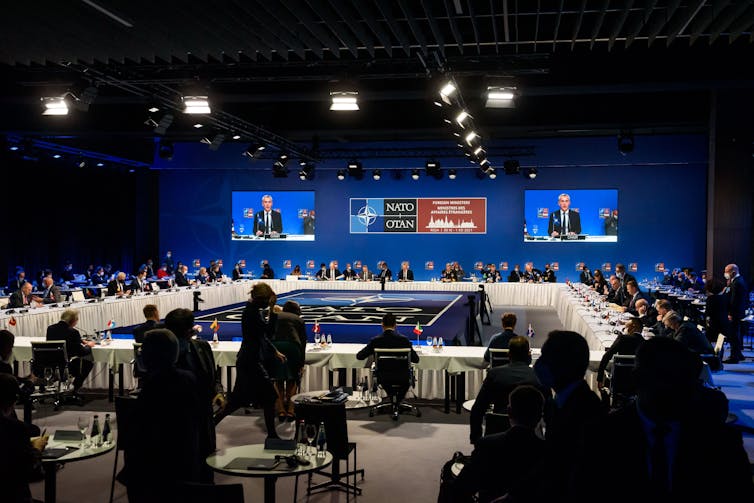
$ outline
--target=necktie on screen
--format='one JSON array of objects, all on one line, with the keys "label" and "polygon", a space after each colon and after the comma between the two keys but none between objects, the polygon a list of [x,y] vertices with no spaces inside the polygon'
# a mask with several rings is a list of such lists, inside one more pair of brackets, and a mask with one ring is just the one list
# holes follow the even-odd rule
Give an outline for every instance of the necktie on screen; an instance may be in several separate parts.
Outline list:
[{"label": "necktie on screen", "polygon": [[265,233],[269,233],[270,231],[269,213],[265,213]]},{"label": "necktie on screen", "polygon": [[564,234],[568,232],[568,223],[567,212],[563,211],[565,212],[562,212],[562,233]]}]

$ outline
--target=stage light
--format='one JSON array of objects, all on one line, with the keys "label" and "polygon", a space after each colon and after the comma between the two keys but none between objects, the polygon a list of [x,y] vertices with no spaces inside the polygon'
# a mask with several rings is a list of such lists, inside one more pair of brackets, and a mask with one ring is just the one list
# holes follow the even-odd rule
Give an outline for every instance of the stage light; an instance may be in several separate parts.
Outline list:
[{"label": "stage light", "polygon": [[102,162],[97,162],[96,165],[98,167],[103,167],[104,165],[104,163]]},{"label": "stage light", "polygon": [[455,85],[451,80],[444,84],[439,93],[442,101],[448,104],[451,104],[451,96],[455,93],[457,89]]},{"label": "stage light", "polygon": [[411,174],[411,178],[414,180],[419,180],[420,176],[420,173],[418,169],[413,169]]},{"label": "stage light", "polygon": [[57,154],[57,153],[52,156],[55,159],[59,159],[63,156],[61,154]]},{"label": "stage light", "polygon": [[225,135],[221,133],[214,136],[214,137],[210,143],[209,148],[210,150],[215,151],[219,149],[220,145],[224,142],[225,138]]},{"label": "stage light", "polygon": [[9,148],[9,150],[14,151],[18,151],[20,147],[17,145],[11,145]]},{"label": "stage light", "polygon": [[526,176],[530,179],[536,179],[538,173],[536,168],[532,167],[526,169]]},{"label": "stage light", "polygon": [[158,156],[162,159],[168,160],[172,160],[174,153],[174,147],[172,143],[167,141],[162,140],[164,141],[160,141],[158,148]]},{"label": "stage light", "polygon": [[240,140],[241,138],[241,136],[236,134],[237,135],[233,135],[232,138],[234,140]]},{"label": "stage light", "polygon": [[504,161],[504,168],[506,175],[515,175],[520,173],[520,164],[518,160],[509,159],[509,160]]},{"label": "stage light", "polygon": [[625,133],[623,132],[618,135],[618,141],[617,139],[618,146],[618,150],[622,155],[626,155],[634,151],[634,136],[630,133]]},{"label": "stage light", "polygon": [[86,167],[87,163],[87,161],[85,158],[81,157],[79,157],[76,162],[76,166],[80,168],[82,168]]},{"label": "stage light", "polygon": [[465,140],[468,145],[472,145],[473,142],[479,137],[476,132],[472,131],[470,133],[465,136]]},{"label": "stage light", "polygon": [[155,113],[159,111],[159,108],[155,106],[152,106],[147,110],[151,113]]},{"label": "stage light", "polygon": [[330,92],[332,102],[330,108],[331,111],[359,111],[358,98],[358,92]]},{"label": "stage light", "polygon": [[161,119],[159,123],[155,128],[154,131],[156,134],[165,135],[168,128],[172,125],[174,118],[173,114],[165,114]]},{"label": "stage light", "polygon": [[494,168],[490,168],[487,172],[490,179],[496,179],[497,176]]},{"label": "stage light", "polygon": [[337,171],[337,179],[341,181],[345,179],[346,175],[346,171],[342,169],[341,169]]},{"label": "stage light", "polygon": [[207,114],[211,113],[211,111],[208,100],[208,96],[185,96],[182,98],[184,105],[184,113],[189,114]]},{"label": "stage light", "polygon": [[265,145],[258,143],[252,143],[242,152],[242,156],[256,159],[256,158],[260,157],[263,151],[266,147]]},{"label": "stage light", "polygon": [[197,129],[204,127],[203,124],[199,123],[196,123],[192,126]]},{"label": "stage light", "polygon": [[67,115],[69,111],[68,105],[64,97],[42,97],[41,100],[44,108],[43,115]]},{"label": "stage light", "polygon": [[84,112],[88,112],[90,105],[96,100],[98,93],[98,89],[93,86],[89,86],[83,90],[78,98],[72,93],[69,94],[74,98],[71,104],[75,109]]},{"label": "stage light", "polygon": [[362,165],[359,161],[353,160],[349,161],[347,167],[349,176],[356,179],[361,180],[364,174]]},{"label": "stage light", "polygon": [[314,178],[314,172],[315,168],[314,164],[309,162],[303,161],[299,164],[302,166],[299,172],[299,177],[302,181],[306,180],[310,180]]},{"label": "stage light", "polygon": [[482,156],[486,153],[485,152],[482,146],[478,146],[473,152],[474,155],[478,157],[481,156]]},{"label": "stage light", "polygon": [[148,126],[153,128],[157,128],[158,127],[158,123],[151,118],[149,118],[144,121],[144,124]]},{"label": "stage light", "polygon": [[279,159],[282,160],[287,160],[288,158],[289,157],[287,152],[281,152],[279,156]]},{"label": "stage light", "polygon": [[381,178],[381,171],[379,170],[374,170],[373,173],[373,178],[375,181],[379,181]]},{"label": "stage light", "polygon": [[488,87],[487,94],[486,107],[491,108],[511,108],[515,107],[515,98],[517,93],[515,87]]},{"label": "stage light", "polygon": [[428,176],[432,176],[438,179],[442,177],[441,167],[439,162],[434,160],[425,162],[425,171]]},{"label": "stage light", "polygon": [[434,101],[433,104],[438,107],[442,107],[443,106],[441,102],[437,101]]},{"label": "stage light", "polygon": [[273,178],[286,178],[288,175],[288,170],[286,167],[287,160],[276,160],[273,164]]},{"label": "stage light", "polygon": [[464,126],[464,121],[470,117],[468,113],[464,110],[463,110],[456,116],[455,121],[463,128]]},{"label": "stage light", "polygon": [[452,180],[455,180],[457,176],[457,172],[456,169],[450,169],[448,172],[448,178]]}]

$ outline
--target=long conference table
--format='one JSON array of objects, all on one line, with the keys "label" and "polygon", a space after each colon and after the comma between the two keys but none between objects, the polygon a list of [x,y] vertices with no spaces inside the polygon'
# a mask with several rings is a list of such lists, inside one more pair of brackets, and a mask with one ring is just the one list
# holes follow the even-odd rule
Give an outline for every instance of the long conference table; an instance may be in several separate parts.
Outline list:
[{"label": "long conference table", "polygon": [[[211,309],[245,301],[255,281],[244,281],[173,291],[161,291],[157,294],[89,303],[74,303],[70,306],[80,311],[79,328],[85,333],[104,330],[109,320],[113,320],[120,326],[134,325],[143,322],[142,308],[146,304],[156,304],[162,316],[176,308],[193,308],[194,292],[199,292],[203,301],[201,309]],[[605,350],[614,341],[613,327],[603,323],[589,311],[573,289],[564,284],[496,283],[483,286],[493,305],[543,307],[554,307],[565,329],[581,333],[590,345],[590,368],[595,369]],[[474,398],[485,375],[484,347],[446,346],[440,352],[424,346],[420,351],[416,396],[425,399],[445,398],[447,406],[451,397],[455,399],[460,411],[461,398]],[[302,391],[328,388],[333,379],[333,371],[340,371],[340,385],[353,385],[369,372],[364,361],[356,360],[356,354],[363,344],[336,343],[326,349],[315,349],[310,342],[306,354],[306,371],[302,380]],[[110,344],[94,346],[92,354],[96,365],[85,386],[102,389],[109,385],[112,391],[113,375],[118,375],[122,387],[132,388],[135,384],[130,371],[123,371],[133,359],[133,344],[131,340],[115,339]],[[31,359],[31,341],[43,340],[47,326],[59,321],[63,307],[40,307],[24,313],[12,313],[17,325],[8,327],[17,336],[14,348],[14,358],[23,364]],[[377,282],[264,280],[279,294],[302,289],[380,291],[382,286]],[[385,291],[478,292],[480,284],[471,282],[446,283],[436,282],[420,282],[400,283],[386,283]],[[233,369],[240,342],[222,341],[212,347],[217,365],[228,369],[223,378],[226,389],[233,378]],[[4,311],[0,316],[0,326],[5,326],[11,315]]]}]

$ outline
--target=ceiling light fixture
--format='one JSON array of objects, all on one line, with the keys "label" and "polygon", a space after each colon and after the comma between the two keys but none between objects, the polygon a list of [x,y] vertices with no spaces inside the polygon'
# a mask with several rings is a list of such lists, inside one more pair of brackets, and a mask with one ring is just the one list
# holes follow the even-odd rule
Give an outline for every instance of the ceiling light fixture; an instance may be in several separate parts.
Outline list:
[{"label": "ceiling light fixture", "polygon": [[373,173],[373,178],[375,181],[379,181],[381,178],[381,171],[379,170],[374,170]]},{"label": "ceiling light fixture", "polygon": [[487,172],[490,179],[496,179],[497,176],[494,168],[490,168]]},{"label": "ceiling light fixture", "polygon": [[420,176],[420,173],[418,169],[413,169],[411,174],[411,178],[414,180],[419,180]]},{"label": "ceiling light fixture", "polygon": [[472,144],[479,136],[476,132],[472,131],[470,133],[465,136],[465,140],[468,145],[472,145]]},{"label": "ceiling light fixture", "polygon": [[306,180],[310,180],[314,178],[314,174],[315,166],[310,162],[302,161],[301,166],[302,166],[299,172],[299,176],[300,180],[304,181]]},{"label": "ceiling light fixture", "polygon": [[456,91],[457,88],[452,79],[444,84],[439,93],[442,101],[448,104],[451,104],[451,98]]},{"label": "ceiling light fixture", "polygon": [[203,124],[199,123],[196,123],[192,126],[197,129],[204,127],[203,126]]},{"label": "ceiling light fixture", "polygon": [[455,120],[463,129],[464,125],[464,121],[471,116],[464,110],[463,110],[456,116]]},{"label": "ceiling light fixture", "polygon": [[69,113],[69,108],[67,103],[64,97],[42,97],[41,100],[44,108],[43,115],[59,115],[57,116],[66,115]]},{"label": "ceiling light fixture", "polygon": [[515,87],[488,87],[487,91],[486,108],[511,108],[515,107],[515,100],[517,92]]},{"label": "ceiling light fixture", "polygon": [[242,152],[242,156],[256,159],[260,157],[263,151],[266,147],[265,145],[258,143],[252,143]]},{"label": "ceiling light fixture", "polygon": [[448,172],[448,178],[451,180],[455,180],[457,176],[457,172],[456,169],[450,169]]},{"label": "ceiling light fixture", "polygon": [[330,108],[331,111],[359,111],[358,98],[358,92],[330,92],[332,102]]},{"label": "ceiling light fixture", "polygon": [[184,105],[184,113],[191,114],[207,114],[211,113],[211,111],[208,100],[208,96],[185,96],[182,98]]},{"label": "ceiling light fixture", "polygon": [[525,173],[528,178],[532,180],[536,179],[538,173],[536,168],[532,167],[528,168],[527,167],[526,173]]},{"label": "ceiling light fixture", "polygon": [[337,176],[338,180],[342,181],[345,179],[346,175],[346,171],[342,169],[339,169],[337,172]]}]

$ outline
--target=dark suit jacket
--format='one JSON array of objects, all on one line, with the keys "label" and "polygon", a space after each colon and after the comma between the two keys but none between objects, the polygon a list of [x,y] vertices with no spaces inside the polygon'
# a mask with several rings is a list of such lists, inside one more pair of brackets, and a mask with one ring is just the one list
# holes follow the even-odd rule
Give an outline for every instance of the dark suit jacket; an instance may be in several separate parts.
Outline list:
[{"label": "dark suit jacket", "polygon": [[408,269],[404,272],[402,268],[398,273],[397,277],[398,281],[413,281],[414,279],[414,275],[412,270]]},{"label": "dark suit jacket", "polygon": [[141,280],[141,283],[138,278],[134,278],[134,279],[128,288],[133,292],[151,291],[151,287],[149,283],[145,280]]},{"label": "dark suit jacket", "polygon": [[616,236],[618,232],[618,219],[611,215],[605,219],[604,224],[604,229],[605,235],[612,236]]},{"label": "dark suit jacket", "polygon": [[316,218],[308,215],[303,219],[303,228],[304,234],[311,235],[315,234]]},{"label": "dark suit jacket", "polygon": [[26,280],[19,280],[16,278],[12,278],[9,282],[6,290],[9,294],[19,290],[24,283],[26,283]]},{"label": "dark suit jacket", "polygon": [[133,329],[133,335],[135,343],[143,343],[146,332],[151,330],[160,328],[164,328],[164,324],[157,322],[153,320],[147,320],[146,322],[138,326]]},{"label": "dark suit jacket", "polygon": [[183,286],[189,286],[189,282],[185,275],[181,272],[177,271],[175,274],[175,282],[176,286],[182,287]]},{"label": "dark suit jacket", "polygon": [[635,306],[636,302],[640,299],[645,299],[644,295],[638,290],[634,297],[626,298],[625,302],[627,302],[626,306],[629,313],[635,316],[639,316]]},{"label": "dark suit jacket", "polygon": [[729,298],[727,292],[715,295],[709,295],[706,300],[705,313],[706,325],[707,329],[706,332],[708,340],[714,344],[716,341],[718,334],[729,334],[729,329],[728,310]]},{"label": "dark suit jacket", "polygon": [[76,356],[83,356],[91,354],[91,349],[83,345],[80,334],[77,330],[71,327],[65,322],[61,320],[57,323],[52,325],[47,328],[46,336],[46,340],[51,341],[65,341],[67,354],[69,358]]},{"label": "dark suit jacket", "polygon": [[510,339],[515,336],[518,336],[511,330],[504,330],[503,332],[493,335],[490,340],[487,349],[484,354],[484,361],[489,362],[490,358],[489,350],[490,348],[497,349],[507,349],[509,346]]},{"label": "dark suit jacket", "polygon": [[363,349],[358,352],[356,356],[358,360],[363,360],[374,355],[374,349],[390,349],[411,348],[410,354],[411,362],[415,363],[419,363],[419,357],[414,350],[409,339],[393,330],[385,330],[382,335],[374,337]]},{"label": "dark suit jacket", "polygon": [[389,269],[381,269],[376,278],[381,280],[384,276],[386,282],[387,281],[391,281],[392,279],[392,271]]},{"label": "dark suit jacket", "polygon": [[508,279],[508,282],[520,282],[522,278],[522,274],[521,271],[516,271],[515,269],[510,272]]},{"label": "dark suit jacket", "polygon": [[712,354],[714,350],[707,338],[699,331],[695,325],[690,322],[684,322],[673,335],[673,338],[681,343],[690,350],[698,354]]},{"label": "dark suit jacket", "polygon": [[330,280],[334,280],[338,278],[341,274],[341,272],[336,268],[332,269],[328,268],[325,271],[324,275],[324,279]]},{"label": "dark suit jacket", "polygon": [[243,274],[243,270],[234,268],[232,272],[232,280],[235,281],[241,279],[241,274]]},{"label": "dark suit jacket", "polygon": [[495,270],[494,273],[490,271],[486,271],[483,276],[484,280],[488,283],[492,283],[501,282],[502,278],[499,270]]},{"label": "dark suit jacket", "polygon": [[23,298],[23,294],[21,290],[17,290],[10,295],[8,304],[7,308],[19,308],[29,306],[31,299],[31,295],[27,296],[27,301],[25,304]]},{"label": "dark suit jacket", "polygon": [[[107,292],[107,296],[115,296],[118,291],[118,286],[119,282],[116,278],[108,283]],[[125,293],[129,289],[125,282],[120,282],[121,290]]]},{"label": "dark suit jacket", "polygon": [[604,353],[599,365],[597,380],[601,382],[605,377],[605,373],[607,365],[614,355],[618,354],[623,355],[635,355],[639,347],[644,341],[643,335],[637,333],[631,334],[621,334],[613,343],[608,350]]},{"label": "dark suit jacket", "polygon": [[0,374],[7,374],[14,375],[13,369],[12,365],[3,361],[0,361]]},{"label": "dark suit jacket", "polygon": [[97,274],[93,274],[95,275],[92,275],[91,280],[92,285],[98,285],[106,283],[106,276],[101,276]]},{"label": "dark suit jacket", "polygon": [[[551,212],[548,225],[548,235],[551,235],[555,231],[562,235],[562,223],[560,220],[561,212],[559,208]],[[572,232],[576,234],[581,234],[581,229],[580,215],[578,212],[569,209],[568,212],[569,232]]]},{"label": "dark suit jacket", "polygon": [[580,283],[588,285],[592,285],[594,281],[594,277],[590,271],[582,271],[580,274]]},{"label": "dark suit jacket", "polygon": [[615,290],[610,289],[610,290],[607,296],[607,301],[614,303],[618,305],[624,305],[625,299],[623,288],[619,287]]},{"label": "dark suit jacket", "polygon": [[275,275],[274,271],[271,267],[267,267],[265,268],[264,268],[260,277],[260,278],[265,279],[274,279]]},{"label": "dark suit jacket", "polygon": [[729,307],[729,313],[735,322],[739,322],[743,318],[749,303],[748,291],[743,279],[741,276],[737,276],[730,284],[729,292],[730,296]]},{"label": "dark suit jacket", "polygon": [[[270,232],[282,233],[283,230],[282,217],[279,211],[280,210],[272,209],[270,213],[271,220],[270,225]],[[264,233],[265,227],[264,210],[261,210],[255,214],[253,233],[256,234],[260,230]]]},{"label": "dark suit jacket", "polygon": [[[645,501],[685,502],[740,501],[754,501],[754,488],[748,459],[742,444],[741,433],[722,423],[694,420],[700,416],[694,410],[686,414],[681,422],[676,455],[674,461],[670,494],[659,497],[654,491],[650,481],[648,441],[635,405],[632,403],[606,417],[585,450],[590,453],[591,462],[587,462],[579,469],[576,484],[577,493],[572,501],[587,501],[597,494],[610,495],[610,501],[617,503]],[[595,476],[594,459],[611,459],[611,467]]]},{"label": "dark suit jacket", "polygon": [[0,417],[0,444],[2,448],[0,452],[0,483],[4,502],[13,503],[32,502],[29,486],[29,482],[33,475],[35,465],[39,458],[39,453],[31,447],[29,430],[22,422],[13,417]]},{"label": "dark suit jacket", "polygon": [[343,271],[344,279],[355,279],[358,277],[358,273],[354,269],[350,269],[350,270],[347,269]]},{"label": "dark suit jacket", "polygon": [[505,432],[482,437],[476,444],[470,460],[464,467],[456,481],[453,502],[469,502],[474,494],[479,493],[479,502],[485,503],[503,495],[516,485],[528,483],[533,477],[533,468],[538,465],[545,451],[544,441],[538,438],[532,429],[521,426],[514,426]]},{"label": "dark suit jacket", "polygon": [[542,276],[543,282],[556,282],[556,277],[555,272],[551,269],[547,270],[546,269]]},{"label": "dark suit jacket", "polygon": [[59,287],[53,284],[50,288],[49,291],[45,289],[42,296],[44,304],[51,304],[61,302],[62,298],[61,292]]},{"label": "dark suit jacket", "polygon": [[508,397],[511,391],[520,385],[526,384],[535,386],[541,390],[546,397],[551,394],[540,383],[532,367],[526,362],[513,361],[510,364],[489,369],[472,408],[470,416],[470,441],[475,444],[482,435],[482,421],[490,406],[494,404],[494,410],[498,413],[507,413]]}]

